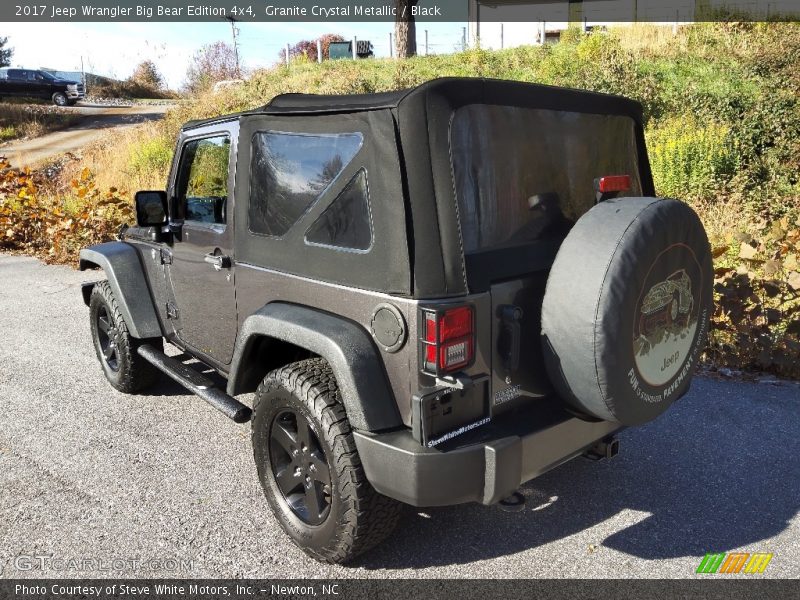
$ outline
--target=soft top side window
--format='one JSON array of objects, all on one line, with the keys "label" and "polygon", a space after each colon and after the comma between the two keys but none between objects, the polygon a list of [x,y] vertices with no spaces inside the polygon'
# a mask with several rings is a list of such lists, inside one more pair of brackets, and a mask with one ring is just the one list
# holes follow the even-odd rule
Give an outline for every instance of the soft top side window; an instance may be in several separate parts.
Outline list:
[{"label": "soft top side window", "polygon": [[226,133],[209,137],[191,140],[184,145],[179,167],[177,181],[177,195],[182,212],[181,217],[186,221],[213,224],[226,224],[226,212],[228,192],[228,176],[230,145],[230,138]]},{"label": "soft top side window", "polygon": [[372,228],[366,170],[361,168],[342,191],[316,220],[307,231],[305,238],[306,243],[356,251],[368,251],[372,244]]},{"label": "soft top side window", "polygon": [[362,133],[320,134],[302,134],[266,131],[253,134],[250,176],[249,229],[252,233],[278,237],[282,236],[306,213],[357,154],[363,143]]}]

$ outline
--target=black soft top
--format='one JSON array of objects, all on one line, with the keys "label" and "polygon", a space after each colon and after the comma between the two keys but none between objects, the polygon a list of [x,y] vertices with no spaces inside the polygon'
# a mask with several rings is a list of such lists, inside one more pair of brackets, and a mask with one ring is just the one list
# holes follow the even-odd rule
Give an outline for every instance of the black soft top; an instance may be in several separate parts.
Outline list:
[{"label": "black soft top", "polygon": [[638,102],[623,97],[572,89],[514,81],[480,78],[449,77],[431,80],[415,87],[396,91],[367,94],[330,95],[316,94],[288,93],[276,96],[266,105],[247,111],[200,120],[188,121],[183,128],[188,129],[222,121],[235,119],[249,115],[287,115],[334,114],[386,109],[393,109],[422,100],[427,104],[438,97],[446,104],[458,104],[475,103],[526,106],[608,114],[625,114],[640,121],[642,110]]},{"label": "black soft top", "polygon": [[[467,293],[468,285],[450,157],[450,124],[455,111],[461,107],[474,104],[494,105],[630,117],[635,123],[640,172],[644,195],[655,195],[645,147],[641,104],[623,97],[521,82],[478,78],[439,78],[410,89],[373,94],[337,95],[281,94],[264,106],[249,111],[185,124],[184,131],[191,136],[191,128],[237,119],[247,132],[265,117],[274,116],[281,119],[308,116],[314,119],[298,120],[297,130],[333,131],[340,127],[345,116],[357,117],[377,134],[369,142],[384,149],[384,156],[394,156],[403,178],[394,188],[401,189],[408,230],[408,258],[411,263],[411,289],[396,276],[398,285],[382,287],[411,293],[417,298],[437,298]],[[249,148],[241,147],[240,159],[249,160]],[[386,190],[387,199],[393,190]]]}]

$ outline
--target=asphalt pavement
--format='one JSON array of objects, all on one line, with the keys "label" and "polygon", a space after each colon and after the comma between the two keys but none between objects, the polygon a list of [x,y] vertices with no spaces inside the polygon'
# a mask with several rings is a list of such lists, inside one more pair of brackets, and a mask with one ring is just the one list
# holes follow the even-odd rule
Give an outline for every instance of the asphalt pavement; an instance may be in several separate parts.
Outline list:
[{"label": "asphalt pavement", "polygon": [[148,395],[126,396],[106,383],[90,342],[88,312],[80,296],[80,282],[99,275],[46,265],[28,257],[0,256],[0,578],[31,577],[369,577],[480,578],[539,577],[691,577],[706,552],[769,552],[775,555],[762,577],[800,578],[800,387],[792,383],[751,383],[698,377],[689,394],[655,422],[622,433],[619,457],[596,464],[579,458],[523,486],[525,509],[516,513],[474,504],[434,509],[409,509],[394,537],[350,566],[326,566],[309,559],[286,538],[271,515],[259,487],[250,447],[248,425],[236,425],[202,402],[166,380]]}]

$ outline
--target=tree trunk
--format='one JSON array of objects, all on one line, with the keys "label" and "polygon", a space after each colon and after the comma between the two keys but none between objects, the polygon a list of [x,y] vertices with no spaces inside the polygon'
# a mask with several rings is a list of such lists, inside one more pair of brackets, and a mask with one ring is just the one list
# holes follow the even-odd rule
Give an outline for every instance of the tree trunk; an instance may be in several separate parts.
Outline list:
[{"label": "tree trunk", "polygon": [[416,27],[415,20],[412,14],[412,8],[418,4],[419,0],[396,0],[395,37],[395,53],[397,58],[406,58],[416,55]]}]

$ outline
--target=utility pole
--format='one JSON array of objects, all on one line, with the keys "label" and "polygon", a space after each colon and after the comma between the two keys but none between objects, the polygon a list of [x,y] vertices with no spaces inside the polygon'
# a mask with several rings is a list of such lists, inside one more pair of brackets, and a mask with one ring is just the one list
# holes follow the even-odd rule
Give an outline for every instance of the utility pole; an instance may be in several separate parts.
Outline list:
[{"label": "utility pole", "polygon": [[356,36],[354,36],[352,40],[352,57],[354,61],[358,58],[358,54],[357,49],[358,40]]},{"label": "utility pole", "polygon": [[466,27],[462,27],[462,42],[461,40],[462,51],[466,51],[467,47],[467,29]]},{"label": "utility pole", "polygon": [[426,29],[424,30],[425,48],[425,56],[429,56],[429,47],[428,30]]},{"label": "utility pole", "polygon": [[390,31],[388,35],[389,39],[389,58],[393,58],[394,54],[393,37],[393,33],[391,32]]},{"label": "utility pole", "polygon": [[322,53],[323,52],[321,39],[317,39],[317,60],[318,64],[323,62],[323,58]]},{"label": "utility pole", "polygon": [[238,29],[235,24],[237,20],[231,16],[225,16],[225,20],[229,21],[231,26],[233,45],[236,67],[236,73],[237,79],[241,77],[240,63],[238,47]]}]

